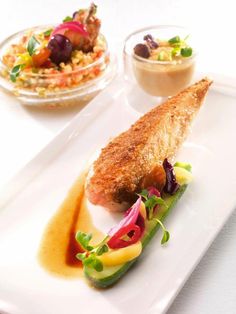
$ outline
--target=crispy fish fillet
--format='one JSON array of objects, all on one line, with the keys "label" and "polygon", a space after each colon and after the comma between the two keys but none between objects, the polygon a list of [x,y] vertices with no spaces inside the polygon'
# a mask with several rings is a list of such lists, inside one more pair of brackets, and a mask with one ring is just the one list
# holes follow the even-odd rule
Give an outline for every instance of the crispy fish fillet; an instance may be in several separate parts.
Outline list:
[{"label": "crispy fish fillet", "polygon": [[165,184],[165,174],[162,165],[164,158],[172,160],[187,135],[190,124],[197,113],[212,82],[209,78],[205,78],[189,87],[159,106],[153,109],[143,116],[126,131],[115,138],[104,148],[103,148],[99,157],[94,163],[92,173],[87,182],[86,191],[88,198],[92,203],[101,205],[113,211],[125,210],[136,197],[135,193],[141,189],[155,184],[159,188]]}]

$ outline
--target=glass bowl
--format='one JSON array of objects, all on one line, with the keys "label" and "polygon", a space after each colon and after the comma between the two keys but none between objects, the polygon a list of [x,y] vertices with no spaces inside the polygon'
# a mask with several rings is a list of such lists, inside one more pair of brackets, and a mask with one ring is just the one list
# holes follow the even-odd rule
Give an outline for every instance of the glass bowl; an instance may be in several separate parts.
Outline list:
[{"label": "glass bowl", "polygon": [[[126,38],[123,51],[125,76],[126,80],[132,82],[137,82],[143,91],[152,96],[166,97],[174,95],[190,84],[194,73],[196,54],[192,39],[189,35],[189,31],[185,27],[170,25],[161,25],[157,26],[146,27],[132,33]],[[193,53],[191,57],[181,58],[180,60],[166,61],[161,61],[146,59],[138,56],[134,54],[133,50],[136,44],[144,42],[143,37],[148,34],[151,34],[155,39],[158,38],[162,40],[167,40],[176,36],[180,36],[180,38],[185,38],[189,36],[188,44],[193,48]]]},{"label": "glass bowl", "polygon": [[109,52],[107,43],[105,37],[101,34],[99,35],[99,39],[104,40],[106,49],[103,54],[96,61],[78,69],[61,73],[49,74],[42,74],[30,72],[28,73],[22,72],[16,83],[11,82],[9,78],[9,70],[3,62],[3,56],[11,44],[18,43],[21,37],[28,32],[39,33],[52,28],[52,25],[45,25],[43,26],[38,26],[27,29],[14,34],[4,40],[0,45],[0,88],[9,94],[13,94],[22,104],[34,106],[46,106],[51,108],[56,107],[63,107],[73,105],[83,104],[89,101],[113,79],[116,73],[117,67],[116,58]]}]

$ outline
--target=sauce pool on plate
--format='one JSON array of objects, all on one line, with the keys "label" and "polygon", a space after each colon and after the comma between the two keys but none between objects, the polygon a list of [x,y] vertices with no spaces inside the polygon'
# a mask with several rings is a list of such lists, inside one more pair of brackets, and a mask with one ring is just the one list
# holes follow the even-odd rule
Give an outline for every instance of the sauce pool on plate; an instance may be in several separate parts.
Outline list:
[{"label": "sauce pool on plate", "polygon": [[49,223],[44,232],[40,246],[38,256],[41,266],[46,270],[52,274],[64,277],[78,277],[82,276],[82,264],[76,257],[77,252],[82,252],[81,248],[75,239],[76,232],[79,230],[88,233],[93,233],[93,242],[99,242],[104,238],[104,234],[95,227],[92,220],[86,205],[86,199],[84,195],[84,185],[87,173],[88,172],[83,172],[75,182],[64,201]]}]

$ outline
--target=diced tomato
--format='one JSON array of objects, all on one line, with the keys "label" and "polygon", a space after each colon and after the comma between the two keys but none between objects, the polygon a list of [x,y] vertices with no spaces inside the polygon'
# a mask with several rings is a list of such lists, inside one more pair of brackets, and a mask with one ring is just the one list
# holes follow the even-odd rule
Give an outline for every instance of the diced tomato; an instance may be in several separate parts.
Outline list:
[{"label": "diced tomato", "polygon": [[48,59],[51,53],[51,51],[46,47],[41,49],[32,56],[33,64],[35,67],[39,67],[45,63]]},{"label": "diced tomato", "polygon": [[98,67],[96,68],[94,68],[94,72],[95,76],[99,75],[100,71],[100,68]]},{"label": "diced tomato", "polygon": [[49,59],[45,61],[42,66],[45,68],[49,68],[53,67],[53,64],[50,59]]}]

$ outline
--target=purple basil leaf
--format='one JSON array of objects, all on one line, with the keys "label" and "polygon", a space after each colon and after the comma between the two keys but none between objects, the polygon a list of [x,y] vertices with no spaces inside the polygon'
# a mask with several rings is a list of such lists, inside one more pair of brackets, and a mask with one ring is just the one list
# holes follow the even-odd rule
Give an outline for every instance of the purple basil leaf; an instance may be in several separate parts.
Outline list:
[{"label": "purple basil leaf", "polygon": [[168,162],[167,158],[166,158],[163,163],[163,167],[166,173],[166,183],[164,187],[164,192],[168,193],[172,195],[179,189],[179,185],[176,180],[176,178],[174,172],[173,166]]}]

